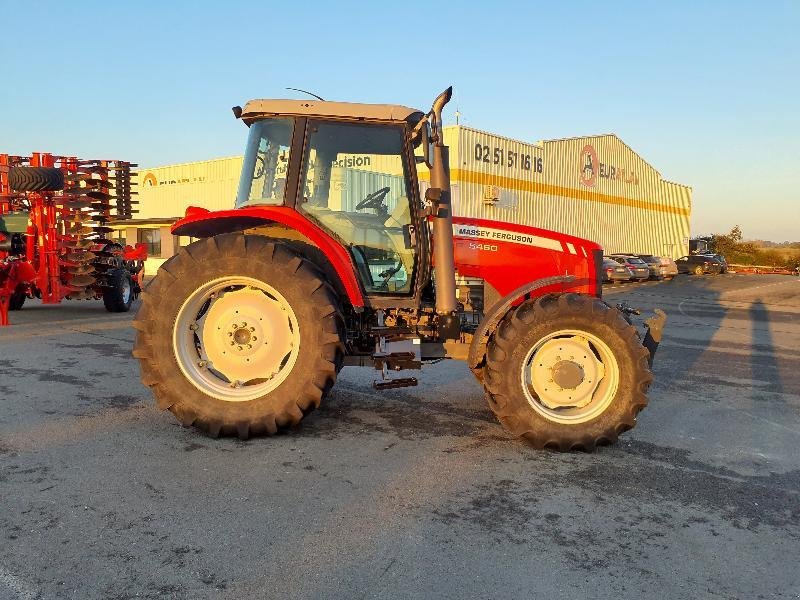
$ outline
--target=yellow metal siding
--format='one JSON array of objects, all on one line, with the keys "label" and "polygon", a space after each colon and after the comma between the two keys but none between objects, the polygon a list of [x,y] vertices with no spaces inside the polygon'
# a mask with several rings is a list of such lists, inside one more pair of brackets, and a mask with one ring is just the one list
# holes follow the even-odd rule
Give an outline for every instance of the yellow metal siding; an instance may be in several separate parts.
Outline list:
[{"label": "yellow metal siding", "polygon": [[[447,127],[446,140],[458,129],[459,152],[451,155],[454,213],[459,215],[513,222],[559,231],[596,241],[608,252],[650,253],[675,257],[685,254],[688,240],[691,188],[662,180],[659,173],[614,135],[591,136],[529,144],[464,127]],[[593,169],[582,179],[585,164],[583,150],[591,145]],[[497,202],[487,202],[484,198],[486,186],[498,186]]]},{"label": "yellow metal siding", "polygon": [[[531,144],[460,126],[444,128],[444,141],[450,148],[453,204],[455,214],[524,224],[559,231],[598,242],[608,253],[621,252],[651,253],[676,258],[687,253],[692,188],[663,180],[658,172],[613,134],[547,141]],[[195,205],[214,210],[233,208],[243,157],[232,157],[207,161],[139,170],[140,219],[168,219],[182,216],[187,206]],[[584,163],[582,152],[587,145],[592,146],[596,157],[596,175],[589,186],[582,178]],[[373,156],[368,166],[352,165],[357,170],[397,172],[395,160],[393,167]],[[499,199],[488,204],[484,199],[486,186],[497,186]],[[429,176],[423,165],[419,169],[421,187],[427,188]],[[614,166],[614,177],[601,176],[598,163],[603,163],[607,175]],[[484,161],[484,146],[488,148],[488,163]],[[526,169],[523,160],[527,155],[531,166]],[[495,148],[502,159],[495,163]],[[481,145],[480,161],[476,148]]]},{"label": "yellow metal siding", "polygon": [[171,218],[183,215],[187,206],[194,205],[212,210],[233,209],[243,158],[242,156],[219,159],[138,170],[139,212],[137,219]]}]

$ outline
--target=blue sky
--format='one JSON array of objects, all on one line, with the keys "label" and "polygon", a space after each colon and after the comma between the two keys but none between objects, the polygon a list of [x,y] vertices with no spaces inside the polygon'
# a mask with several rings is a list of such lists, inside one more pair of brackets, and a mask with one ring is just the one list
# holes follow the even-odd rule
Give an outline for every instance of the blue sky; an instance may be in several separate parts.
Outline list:
[{"label": "blue sky", "polygon": [[24,154],[37,150],[86,156],[130,159],[149,166],[240,154],[245,134],[229,108],[254,97],[291,97],[285,86],[309,89],[328,99],[396,103],[426,108],[439,90],[454,84],[455,98],[447,118],[451,123],[457,106],[466,125],[527,141],[609,132],[617,134],[669,179],[694,187],[692,234],[723,232],[740,223],[747,238],[800,241],[800,193],[797,186],[800,133],[800,2],[451,2],[183,2],[24,2],[0,0],[3,85],[0,89],[0,152]]}]

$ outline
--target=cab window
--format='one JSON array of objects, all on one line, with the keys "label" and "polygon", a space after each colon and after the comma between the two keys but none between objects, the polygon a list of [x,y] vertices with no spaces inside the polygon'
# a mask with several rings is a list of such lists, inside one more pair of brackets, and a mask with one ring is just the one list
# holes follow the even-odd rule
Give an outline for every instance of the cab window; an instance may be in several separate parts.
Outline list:
[{"label": "cab window", "polygon": [[280,205],[284,203],[285,189],[290,158],[291,142],[294,120],[290,118],[276,118],[254,122],[250,128],[236,203],[237,208],[249,205]]},{"label": "cab window", "polygon": [[298,190],[298,208],[336,237],[348,248],[365,289],[370,294],[409,294],[412,290],[415,260],[406,162],[404,158],[404,129],[398,126],[312,121],[308,122],[306,154]]}]

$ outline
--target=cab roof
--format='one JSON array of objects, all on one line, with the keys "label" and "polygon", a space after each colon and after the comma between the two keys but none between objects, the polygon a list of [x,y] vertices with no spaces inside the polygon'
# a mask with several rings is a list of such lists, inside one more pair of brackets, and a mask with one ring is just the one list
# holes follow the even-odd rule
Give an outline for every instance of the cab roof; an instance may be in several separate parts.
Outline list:
[{"label": "cab roof", "polygon": [[242,110],[241,118],[248,124],[259,118],[274,116],[297,116],[342,119],[373,120],[416,123],[425,114],[419,110],[400,105],[354,103],[310,100],[269,99],[256,99],[248,101]]}]

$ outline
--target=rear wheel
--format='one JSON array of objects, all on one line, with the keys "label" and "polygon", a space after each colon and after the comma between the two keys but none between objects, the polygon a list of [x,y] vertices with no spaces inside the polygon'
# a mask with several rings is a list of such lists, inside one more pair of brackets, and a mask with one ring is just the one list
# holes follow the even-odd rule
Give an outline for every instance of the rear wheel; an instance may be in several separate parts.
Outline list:
[{"label": "rear wheel", "polygon": [[485,385],[490,406],[503,425],[512,433],[523,437],[537,448],[592,451],[599,444],[613,443],[621,433],[634,427],[637,413],[647,405],[646,392],[653,378],[648,365],[648,351],[642,346],[636,330],[621,314],[600,300],[575,293],[526,301],[508,314],[490,341],[487,356],[487,373]]},{"label": "rear wheel", "polygon": [[693,273],[694,275],[699,276],[703,275],[703,267],[699,265],[698,264],[695,268],[694,266]]},{"label": "rear wheel", "polygon": [[334,383],[342,362],[343,348],[340,335],[342,319],[336,294],[311,263],[266,237],[225,234],[195,242],[164,264],[142,297],[142,305],[134,324],[138,331],[134,354],[140,361],[143,382],[152,388],[159,407],[172,411],[184,425],[193,425],[209,435],[237,435],[243,439],[260,434],[274,434],[279,428],[297,424],[307,412],[317,407]]}]

